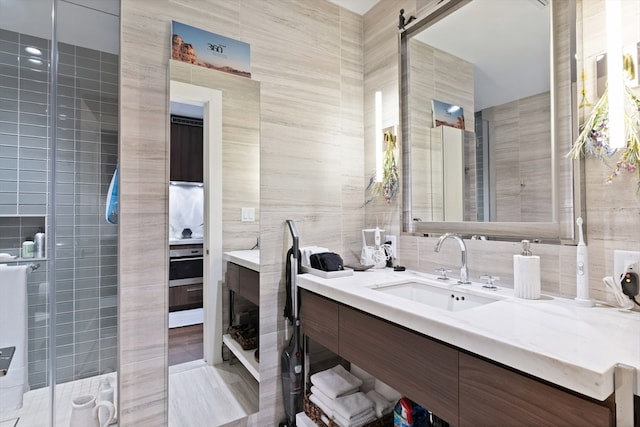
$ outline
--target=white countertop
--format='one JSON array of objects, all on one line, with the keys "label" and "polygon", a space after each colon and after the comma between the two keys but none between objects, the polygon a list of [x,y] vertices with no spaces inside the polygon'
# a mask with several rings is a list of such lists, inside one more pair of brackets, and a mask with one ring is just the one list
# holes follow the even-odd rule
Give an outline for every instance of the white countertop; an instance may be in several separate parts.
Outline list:
[{"label": "white countertop", "polygon": [[260,271],[260,250],[240,250],[234,251],[224,252],[223,256],[223,260],[232,262],[255,271]]},{"label": "white countertop", "polygon": [[615,365],[621,363],[635,367],[637,384],[640,385],[640,313],[600,305],[591,308],[579,307],[572,300],[543,295],[539,300],[526,300],[513,297],[513,290],[505,288],[493,291],[483,289],[480,284],[444,286],[467,289],[472,293],[485,294],[489,293],[503,298],[496,302],[455,312],[442,310],[370,289],[372,285],[418,279],[422,277],[436,279],[433,275],[408,271],[396,273],[390,269],[373,269],[346,277],[326,279],[308,274],[298,276],[298,286],[479,355],[599,400],[604,400],[614,392],[613,374]]}]

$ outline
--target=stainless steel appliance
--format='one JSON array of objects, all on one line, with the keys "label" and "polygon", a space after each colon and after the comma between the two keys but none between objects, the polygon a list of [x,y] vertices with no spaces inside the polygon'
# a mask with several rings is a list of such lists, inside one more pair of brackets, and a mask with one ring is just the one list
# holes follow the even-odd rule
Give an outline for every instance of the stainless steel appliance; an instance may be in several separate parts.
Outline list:
[{"label": "stainless steel appliance", "polygon": [[202,247],[180,247],[176,248],[172,247],[169,252],[170,257],[169,264],[169,285],[170,287],[203,283],[203,251]]}]

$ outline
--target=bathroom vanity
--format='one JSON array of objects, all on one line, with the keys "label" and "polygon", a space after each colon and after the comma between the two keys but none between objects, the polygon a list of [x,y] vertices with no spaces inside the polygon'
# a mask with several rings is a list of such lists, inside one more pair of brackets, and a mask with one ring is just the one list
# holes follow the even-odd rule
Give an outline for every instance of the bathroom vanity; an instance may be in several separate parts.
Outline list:
[{"label": "bathroom vanity", "polygon": [[[298,285],[301,289],[301,317],[303,334],[385,382],[454,426],[507,425],[576,425],[615,426],[614,369],[620,363],[640,369],[640,344],[637,339],[640,315],[606,307],[584,308],[576,306],[573,301],[545,296],[538,300],[514,299],[512,289],[484,290],[480,284],[467,285],[460,291],[461,285],[438,283],[434,276],[419,273],[381,270],[358,273],[345,278],[324,279],[306,274],[298,277]],[[436,309],[439,292],[450,300]],[[637,384],[637,370],[632,379]]]},{"label": "bathroom vanity", "polygon": [[[245,250],[243,251],[232,251],[224,253],[223,258],[226,262],[225,282],[230,291],[229,304],[230,313],[233,313],[235,295],[240,296],[259,307],[260,291],[260,287],[259,272],[260,268],[259,255],[259,250]],[[233,339],[229,334],[223,334],[223,342],[236,357],[247,369],[258,382],[260,381],[259,366],[254,356],[255,350],[243,350],[239,343]]]}]

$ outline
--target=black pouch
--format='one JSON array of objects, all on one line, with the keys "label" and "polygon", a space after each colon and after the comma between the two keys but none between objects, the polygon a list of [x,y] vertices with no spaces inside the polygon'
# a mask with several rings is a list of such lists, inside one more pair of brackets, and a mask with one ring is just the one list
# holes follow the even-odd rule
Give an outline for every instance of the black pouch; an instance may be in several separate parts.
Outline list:
[{"label": "black pouch", "polygon": [[338,254],[331,252],[324,252],[310,255],[310,261],[311,267],[318,270],[327,271],[335,271],[344,270],[342,258]]}]

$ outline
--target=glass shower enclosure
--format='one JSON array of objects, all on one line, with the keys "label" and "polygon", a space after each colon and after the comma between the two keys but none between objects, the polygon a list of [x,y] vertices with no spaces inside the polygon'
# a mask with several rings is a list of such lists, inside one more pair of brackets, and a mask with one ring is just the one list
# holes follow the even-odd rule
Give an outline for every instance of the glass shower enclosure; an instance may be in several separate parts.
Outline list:
[{"label": "glass shower enclosure", "polygon": [[118,159],[119,1],[71,0],[2,0],[0,4],[0,350],[0,427],[69,426],[73,400],[94,398],[118,401],[114,393],[117,388],[117,256],[118,234],[115,180]]}]

